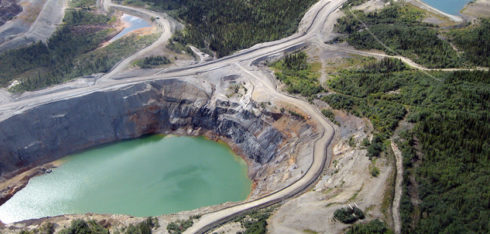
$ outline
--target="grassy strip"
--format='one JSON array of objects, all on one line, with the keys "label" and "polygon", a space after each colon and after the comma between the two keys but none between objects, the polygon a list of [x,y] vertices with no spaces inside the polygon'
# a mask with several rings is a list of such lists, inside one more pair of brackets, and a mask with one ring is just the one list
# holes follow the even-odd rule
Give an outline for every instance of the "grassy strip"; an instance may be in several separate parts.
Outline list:
[{"label": "grassy strip", "polygon": [[226,56],[237,50],[248,48],[260,42],[271,41],[283,38],[295,32],[302,17],[308,8],[316,2],[316,0],[266,0],[260,1],[238,0],[168,0],[164,1],[160,0],[124,0],[119,2],[142,6],[147,6],[155,10],[168,12],[173,16],[180,19],[186,23],[186,29],[179,38],[174,38],[183,45],[190,44],[202,49],[208,48],[216,52],[218,57]]},{"label": "grassy strip", "polygon": [[[440,39],[438,33],[438,28],[434,25],[421,22],[424,16],[424,12],[407,4],[399,3],[395,3],[378,11],[370,13],[366,13],[359,11],[352,12],[348,10],[345,11],[347,15],[339,19],[336,28],[338,32],[347,34],[346,40],[357,49],[374,49],[381,50],[391,55],[398,54],[410,58],[416,62],[430,68],[443,67],[441,68],[454,67],[460,67],[464,62],[452,48],[449,43]],[[371,32],[390,49],[388,49],[377,41],[369,32]],[[369,31],[365,29],[365,25],[361,22],[364,22],[369,29]]]},{"label": "grassy strip", "polygon": [[283,59],[271,65],[276,71],[275,73],[276,77],[287,86],[287,92],[294,94],[300,94],[306,97],[310,97],[320,92],[324,91],[318,80],[318,73],[313,72],[311,66],[307,61],[307,56],[304,52],[301,52],[289,55],[288,55]]},{"label": "grassy strip", "polygon": [[104,47],[100,47],[102,43],[108,40],[116,31],[109,24],[114,20],[107,16],[98,14],[91,11],[95,6],[95,1],[81,0],[71,1],[72,8],[67,10],[64,20],[64,24],[53,35],[46,44],[39,42],[24,48],[8,51],[0,56],[0,86],[8,86],[13,80],[17,80],[21,83],[10,90],[18,92],[38,89],[63,82],[73,78],[100,72],[107,72],[118,62],[136,51],[145,47],[156,39],[156,35],[140,36],[131,36],[120,39]]},{"label": "grassy strip", "polygon": [[481,19],[481,23],[465,28],[452,30],[449,34],[451,40],[456,46],[464,51],[464,55],[466,59],[470,61],[476,65],[488,67],[490,66],[490,19]]},{"label": "grassy strip", "polygon": [[377,219],[376,219],[366,223],[362,223],[353,225],[349,227],[346,233],[349,234],[375,234],[373,233],[380,234],[392,234],[393,232],[386,227],[385,223]]},{"label": "grassy strip", "polygon": [[[341,72],[329,85],[338,94],[326,96],[325,100],[333,107],[347,110],[358,115],[367,117],[373,122],[378,136],[383,139],[390,137],[403,113],[398,111],[406,108],[409,112],[407,119],[415,125],[411,132],[403,134],[404,141],[399,145],[403,155],[405,174],[401,211],[404,233],[435,233],[439,232],[456,233],[474,232],[481,233],[488,232],[487,220],[490,212],[485,206],[489,201],[490,187],[486,185],[490,178],[486,170],[490,165],[488,158],[490,154],[487,137],[490,133],[490,117],[488,113],[490,100],[490,72],[455,72],[445,73],[439,72],[431,74],[442,79],[437,81],[417,71],[397,68],[396,63],[383,61],[373,66],[367,65],[362,69],[353,69]],[[422,204],[413,204],[410,197],[416,196],[421,200]],[[422,157],[415,153],[416,148],[420,149]],[[411,184],[410,176],[414,177],[416,185]],[[414,166],[416,162],[420,162],[418,168]],[[380,67],[375,70],[368,67]]]}]

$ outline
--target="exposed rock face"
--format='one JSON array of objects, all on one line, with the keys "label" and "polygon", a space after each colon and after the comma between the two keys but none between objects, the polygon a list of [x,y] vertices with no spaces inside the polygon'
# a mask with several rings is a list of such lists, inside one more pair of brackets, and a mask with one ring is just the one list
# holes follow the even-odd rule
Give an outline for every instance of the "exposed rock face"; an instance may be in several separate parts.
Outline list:
[{"label": "exposed rock face", "polygon": [[264,121],[264,114],[258,115],[244,108],[243,104],[218,99],[214,94],[214,86],[178,80],[163,80],[137,84],[113,91],[99,92],[80,97],[48,104],[29,110],[0,122],[0,175],[23,167],[36,165],[54,160],[69,154],[95,146],[155,133],[171,133],[177,130],[187,129],[195,134],[209,131],[228,139],[242,150],[244,154],[257,163],[262,164],[271,161],[284,138],[283,134]]},{"label": "exposed rock face", "polygon": [[11,19],[21,12],[22,11],[22,7],[18,5],[17,5],[15,0],[0,0],[0,26],[4,24],[7,21]]}]

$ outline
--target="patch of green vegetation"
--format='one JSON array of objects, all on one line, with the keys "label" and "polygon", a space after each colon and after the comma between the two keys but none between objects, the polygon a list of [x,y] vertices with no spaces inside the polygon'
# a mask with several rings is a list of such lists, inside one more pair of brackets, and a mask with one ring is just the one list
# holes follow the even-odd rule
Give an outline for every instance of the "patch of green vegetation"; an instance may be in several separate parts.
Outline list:
[{"label": "patch of green vegetation", "polygon": [[391,223],[393,222],[392,207],[393,202],[395,194],[396,178],[397,173],[396,169],[395,160],[395,156],[391,147],[391,141],[388,141],[389,143],[384,152],[388,163],[392,166],[393,170],[392,169],[390,173],[386,180],[383,196],[383,198],[380,209],[383,214],[385,218],[384,220]]},{"label": "patch of green vegetation", "polygon": [[364,186],[364,182],[359,189],[346,201],[350,203],[350,202],[354,202],[357,197],[362,190]]},{"label": "patch of green vegetation", "polygon": [[187,220],[178,220],[174,222],[169,223],[167,226],[167,231],[171,234],[180,234],[182,233],[189,228],[194,224],[194,219],[198,219],[201,217],[198,215],[194,216],[189,217]]},{"label": "patch of green vegetation", "polygon": [[96,0],[74,0],[69,2],[69,6],[72,8],[80,8],[84,9],[89,10],[94,8],[96,3]]},{"label": "patch of green vegetation", "polygon": [[283,59],[271,65],[276,70],[275,74],[278,79],[284,83],[287,87],[287,92],[295,94],[301,94],[302,96],[309,97],[320,92],[324,90],[320,84],[318,80],[318,74],[311,71],[311,68],[307,61],[307,55],[303,52],[299,52],[287,56]]},{"label": "patch of green vegetation", "polygon": [[336,210],[334,213],[334,217],[335,219],[340,221],[343,223],[350,224],[355,222],[360,219],[364,219],[365,217],[363,211],[356,207],[351,208],[349,207],[344,207],[346,208],[341,208]]},{"label": "patch of green vegetation", "polygon": [[449,34],[452,42],[459,48],[460,48],[464,51],[464,55],[466,59],[477,65],[489,67],[490,65],[490,19],[481,19],[479,24],[465,28],[452,30]]},{"label": "patch of green vegetation", "polygon": [[363,139],[361,143],[361,146],[364,147],[368,147],[370,144],[370,142],[368,138],[367,137]]},{"label": "patch of green vegetation", "polygon": [[[81,219],[77,219],[72,221],[70,227],[61,230],[58,234],[110,234],[109,230],[105,227],[93,220],[86,221]],[[153,228],[158,228],[159,226],[157,218],[148,217],[147,219],[135,225],[131,224],[128,227],[124,228],[126,230],[122,233],[129,234],[151,234]],[[40,230],[36,230],[32,233],[49,234],[54,233],[54,224],[48,223],[42,226]],[[120,233],[118,230],[114,233]],[[24,233],[30,233],[29,231]]]},{"label": "patch of green vegetation", "polygon": [[364,3],[368,1],[366,0],[347,0],[344,4],[342,8],[344,9],[348,7],[358,6],[363,4]]},{"label": "patch of green vegetation", "polygon": [[[367,117],[372,121],[380,140],[372,140],[379,143],[379,147],[372,147],[373,155],[382,145],[383,140],[391,136],[394,128],[404,115],[406,109],[410,112],[406,119],[413,123],[414,127],[410,132],[401,134],[405,140],[399,146],[403,156],[405,182],[401,206],[401,213],[404,233],[466,233],[470,232],[489,233],[487,222],[490,212],[487,205],[490,201],[490,187],[486,181],[490,181],[490,176],[487,172],[490,165],[488,158],[490,151],[488,140],[490,133],[490,114],[490,72],[476,71],[444,72],[432,72],[429,77],[426,73],[404,69],[393,70],[387,67],[371,71],[363,75],[356,68],[342,73],[329,85],[338,93],[325,99],[333,107],[347,110],[360,116]],[[409,187],[412,180],[406,179],[410,175],[414,177],[418,190],[417,196],[423,203],[413,205],[409,196],[417,190],[410,191]],[[367,108],[380,110],[380,112],[372,112]],[[420,158],[416,153],[416,149],[420,149]],[[390,66],[389,63],[380,64],[380,66]],[[416,168],[414,162],[420,162]]]},{"label": "patch of green vegetation", "polygon": [[131,224],[126,228],[125,233],[126,234],[151,234],[153,228],[157,228],[159,227],[158,220],[157,218],[148,217],[146,220],[139,223],[135,225]]},{"label": "patch of green vegetation", "polygon": [[[372,122],[376,132],[382,141],[390,136],[394,130],[398,125],[399,120],[403,119],[406,113],[405,106],[372,97],[368,98],[361,98],[353,97],[342,94],[332,94],[322,98],[322,100],[328,103],[333,109],[342,109],[355,115],[361,117],[368,117]],[[381,143],[370,146],[370,156],[378,156]]]},{"label": "patch of green vegetation", "polygon": [[0,86],[6,86],[13,80],[19,80],[20,84],[14,87],[11,91],[18,91],[33,90],[56,84],[78,77],[100,72],[107,72],[121,59],[146,46],[157,37],[155,35],[143,36],[132,36],[120,39],[104,47],[99,48],[102,42],[106,41],[114,31],[109,24],[112,18],[89,11],[93,8],[96,1],[72,0],[72,6],[77,8],[67,10],[64,20],[64,24],[53,35],[46,44],[39,42],[24,48],[8,51],[0,56],[0,68],[3,72],[0,76]]},{"label": "patch of green vegetation", "polygon": [[396,143],[402,153],[403,167],[403,174],[402,195],[400,203],[400,213],[402,228],[402,230],[405,234],[411,230],[415,229],[415,224],[419,222],[419,218],[420,210],[417,204],[413,204],[411,201],[411,196],[418,196],[418,194],[413,194],[415,193],[414,188],[415,184],[412,183],[412,178],[415,178],[416,169],[415,164],[419,159],[416,153],[414,145],[415,145],[414,135],[413,131],[405,130],[399,134],[400,138]]},{"label": "patch of green vegetation", "polygon": [[142,1],[144,0],[114,0],[114,2],[116,2],[120,4],[129,5],[138,7],[142,7],[146,6],[145,2]]},{"label": "patch of green vegetation", "polygon": [[98,223],[94,220],[85,221],[81,219],[76,219],[71,222],[71,226],[60,231],[59,233],[62,234],[109,234],[109,231],[104,227]]},{"label": "patch of green vegetation", "polygon": [[267,233],[267,219],[271,216],[274,209],[273,206],[272,208],[268,208],[259,210],[255,210],[250,212],[235,219],[235,222],[240,222],[242,227],[246,230],[241,233],[243,234],[263,234]]},{"label": "patch of green vegetation", "polygon": [[303,15],[310,6],[316,2],[316,0],[268,0],[260,1],[238,0],[169,0],[165,1],[157,0],[142,0],[155,10],[168,12],[173,16],[180,19],[186,23],[186,28],[182,38],[179,42],[183,45],[190,44],[194,45],[199,48],[209,48],[217,53],[218,57],[226,56],[237,50],[248,48],[260,42],[271,41],[283,38],[295,32],[300,21]]},{"label": "patch of green vegetation", "polygon": [[55,231],[54,224],[49,222],[44,224],[40,226],[42,227],[36,228],[37,229],[26,231],[28,230],[23,230],[19,233],[22,234],[54,234]]},{"label": "patch of green vegetation", "polygon": [[[174,33],[167,43],[166,47],[172,51],[179,54],[186,53],[196,58],[196,56],[193,51],[187,44],[185,37],[186,33],[186,30],[181,30],[183,31],[178,31]],[[205,48],[201,49],[204,51],[208,51],[209,52],[209,49]],[[208,54],[212,54],[213,53],[208,53]]]},{"label": "patch of green vegetation", "polygon": [[[7,86],[13,80],[19,80],[20,84],[11,89],[18,92],[38,89],[63,82],[73,78],[96,73],[109,71],[117,62],[149,44],[156,39],[156,35],[140,36],[131,36],[120,39],[104,47],[100,48],[101,43],[107,40],[114,31],[109,24],[110,17],[83,9],[81,10],[67,10],[63,26],[55,32],[46,44],[39,42],[24,48],[8,51],[0,56],[0,86]],[[73,1],[73,3],[87,4],[87,1]]]},{"label": "patch of green vegetation", "polygon": [[294,111],[290,110],[288,110],[289,114],[293,117],[300,120],[305,120],[305,117],[302,115]]},{"label": "patch of green vegetation", "polygon": [[136,65],[140,67],[141,68],[154,68],[159,66],[162,65],[170,64],[171,62],[167,57],[163,56],[150,56],[136,62]]},{"label": "patch of green vegetation", "polygon": [[352,136],[350,136],[348,140],[348,145],[353,148],[356,147],[356,143],[354,137]]},{"label": "patch of green vegetation", "polygon": [[405,66],[400,60],[386,58],[378,62],[374,62],[366,63],[362,68],[345,70],[340,71],[337,76],[329,81],[329,87],[337,93],[321,98],[335,109],[343,109],[357,116],[363,117],[364,116],[370,119],[377,135],[370,144],[368,150],[370,156],[378,156],[382,149],[382,141],[390,136],[398,125],[398,122],[407,114],[405,106],[390,100],[398,94],[392,94],[389,92],[397,90],[406,82],[407,78],[413,75],[413,71],[407,70]]},{"label": "patch of green vegetation", "polygon": [[317,234],[318,232],[308,229],[306,229],[302,231],[304,232],[302,233],[309,234]]},{"label": "patch of green vegetation", "polygon": [[394,232],[393,231],[387,228],[385,223],[377,219],[376,219],[366,223],[362,223],[353,225],[349,227],[346,233],[347,234],[391,234]]},{"label": "patch of green vegetation", "polygon": [[376,167],[376,159],[373,159],[371,162],[370,166],[369,164],[369,169],[370,173],[373,177],[377,177],[378,176],[380,172],[378,167]]},{"label": "patch of green vegetation", "polygon": [[383,152],[385,147],[384,146],[382,139],[379,135],[374,135],[374,136],[367,149],[368,153],[367,154],[369,158],[377,157],[379,156],[381,152]]},{"label": "patch of green vegetation", "polygon": [[[72,71],[76,55],[95,49],[101,41],[105,39],[110,31],[108,27],[101,25],[98,27],[88,27],[84,25],[91,20],[93,13],[82,11],[68,11],[65,17],[65,24],[48,40],[47,44],[39,42],[25,48],[8,51],[0,56],[0,70],[3,72],[0,75],[0,85],[4,86],[8,84],[11,80],[18,79],[22,82],[26,79],[35,80],[36,86],[29,89],[38,88],[61,82],[66,75]],[[103,19],[100,23],[110,20],[107,18]]]},{"label": "patch of green vegetation", "polygon": [[337,125],[338,125],[340,124],[336,121],[335,116],[335,115],[331,110],[325,109],[324,109],[321,111],[324,116],[328,118],[331,122]]},{"label": "patch of green vegetation", "polygon": [[[444,68],[461,66],[463,60],[458,57],[457,52],[453,50],[449,43],[443,40],[438,37],[438,29],[436,26],[422,22],[424,12],[407,4],[401,3],[395,3],[376,12],[366,13],[359,11],[352,12],[349,10],[345,10],[346,16],[339,19],[336,26],[338,32],[347,34],[347,41],[357,49],[378,49],[392,55],[397,54],[410,58],[416,62],[431,68],[440,67]],[[377,38],[389,48],[388,49],[375,39]],[[372,37],[371,33],[377,37]],[[365,26],[370,29],[366,30]]]},{"label": "patch of green vegetation", "polygon": [[376,58],[360,56],[361,55],[349,55],[349,57],[334,60],[327,63],[325,71],[330,75],[334,75],[332,76],[338,75],[338,71],[341,71],[347,69],[357,68],[361,68],[367,63],[371,63],[376,60]]}]

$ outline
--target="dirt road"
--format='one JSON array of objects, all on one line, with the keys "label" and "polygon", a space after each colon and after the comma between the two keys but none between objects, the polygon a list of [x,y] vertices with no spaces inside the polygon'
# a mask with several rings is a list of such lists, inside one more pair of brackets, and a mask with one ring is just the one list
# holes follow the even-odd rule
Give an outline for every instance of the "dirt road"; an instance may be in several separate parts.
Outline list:
[{"label": "dirt road", "polygon": [[161,31],[160,37],[153,43],[149,46],[141,50],[127,58],[118,63],[112,70],[97,81],[98,82],[104,82],[109,79],[115,75],[120,73],[128,68],[134,60],[144,57],[145,55],[158,48],[163,46],[170,38],[175,29],[177,22],[169,17],[167,14],[155,12],[150,10],[115,4],[110,0],[101,0],[101,5],[105,11],[109,11],[111,8],[131,14],[138,15],[144,17],[148,20],[152,20],[152,23],[158,26]]},{"label": "dirt road", "polygon": [[[47,41],[56,30],[59,24],[61,24],[64,17],[65,9],[67,5],[68,0],[47,0],[44,4],[40,12],[33,23],[30,26],[27,32],[21,33],[16,35],[0,44],[0,52],[20,47],[36,41]],[[1,27],[17,27],[15,21],[20,21],[19,24],[26,24],[20,19],[15,19],[11,21],[13,22],[8,22]],[[8,31],[17,31],[5,28],[1,30]]]}]

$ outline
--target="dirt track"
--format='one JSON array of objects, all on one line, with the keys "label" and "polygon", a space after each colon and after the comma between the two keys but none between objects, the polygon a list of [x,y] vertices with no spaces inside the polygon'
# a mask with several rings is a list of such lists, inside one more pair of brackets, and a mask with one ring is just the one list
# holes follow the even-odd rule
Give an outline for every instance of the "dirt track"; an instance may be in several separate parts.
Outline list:
[{"label": "dirt track", "polygon": [[[17,34],[0,44],[0,52],[23,46],[33,42],[40,41],[47,41],[52,34],[56,31],[57,27],[62,22],[64,15],[66,6],[68,0],[46,0],[40,12],[33,23],[32,23],[27,31]],[[25,24],[21,16],[19,19],[15,19],[3,25],[1,30],[5,32],[12,31],[17,31],[9,28],[20,27],[16,24]]]},{"label": "dirt track", "polygon": [[262,43],[220,59],[195,65],[169,70],[162,70],[156,71],[149,75],[118,79],[114,79],[115,75],[124,71],[135,58],[143,56],[154,48],[160,46],[170,38],[172,30],[171,22],[160,14],[147,10],[113,4],[110,0],[103,0],[103,6],[106,10],[113,8],[130,13],[136,11],[149,17],[159,18],[156,23],[162,28],[162,34],[156,42],[119,63],[111,72],[105,75],[94,84],[80,87],[73,87],[45,92],[41,91],[38,95],[23,98],[13,99],[6,97],[3,103],[0,102],[0,121],[30,108],[48,103],[85,95],[96,92],[124,88],[131,84],[139,83],[151,80],[157,80],[190,76],[217,69],[222,69],[231,66],[238,67],[255,86],[268,92],[274,99],[289,103],[299,108],[310,116],[323,134],[316,140],[312,165],[302,178],[281,190],[256,200],[245,202],[239,205],[203,215],[186,233],[202,233],[252,208],[263,207],[281,201],[297,194],[307,188],[316,181],[323,169],[329,162],[326,151],[334,134],[334,130],[315,107],[303,101],[281,93],[277,91],[275,86],[265,77],[252,71],[254,61],[301,47],[311,43],[318,43],[328,47],[368,56],[389,57],[398,57],[411,66],[421,70],[429,70],[406,58],[331,46],[317,40],[323,37],[322,33],[325,25],[333,25],[337,20],[330,15],[339,9],[346,0],[321,0],[308,11],[302,21],[297,33],[289,37],[277,41]]}]

